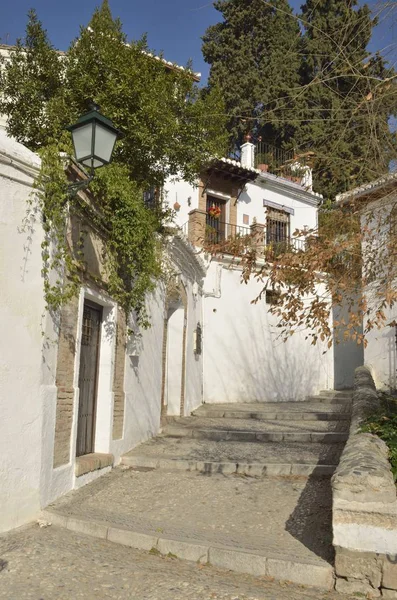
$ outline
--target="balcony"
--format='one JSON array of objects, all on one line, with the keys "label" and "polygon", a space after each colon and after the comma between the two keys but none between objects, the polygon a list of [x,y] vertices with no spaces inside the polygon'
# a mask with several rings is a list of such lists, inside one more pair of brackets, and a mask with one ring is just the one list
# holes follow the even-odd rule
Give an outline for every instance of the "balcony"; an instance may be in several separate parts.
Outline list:
[{"label": "balcony", "polygon": [[[294,182],[301,185],[307,185],[307,179],[310,161],[313,153],[308,153],[298,156],[294,150],[286,150],[262,141],[258,141],[255,145],[254,157],[252,166],[260,170]],[[237,161],[241,162],[241,151],[235,149],[229,152],[229,157]]]},{"label": "balcony", "polygon": [[248,249],[255,249],[258,255],[265,256],[269,260],[287,252],[305,252],[307,240],[289,237],[282,240],[279,236],[272,236],[270,231],[266,232],[266,226],[255,222],[249,227],[242,226],[214,219],[209,219],[206,212],[196,209],[190,213],[189,221],[183,227],[183,231],[193,245],[199,247],[234,255],[245,253]]}]

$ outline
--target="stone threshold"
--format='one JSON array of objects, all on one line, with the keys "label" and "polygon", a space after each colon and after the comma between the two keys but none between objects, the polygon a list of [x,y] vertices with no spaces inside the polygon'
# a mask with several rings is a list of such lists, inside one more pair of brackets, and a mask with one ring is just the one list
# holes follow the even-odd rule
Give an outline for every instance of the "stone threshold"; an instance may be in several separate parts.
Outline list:
[{"label": "stone threshold", "polygon": [[181,559],[214,566],[223,569],[259,576],[269,577],[283,581],[290,581],[298,584],[313,586],[329,591],[333,589],[335,584],[333,567],[329,564],[322,560],[310,561],[293,556],[283,555],[275,555],[266,551],[258,552],[237,546],[233,547],[228,546],[214,545],[204,541],[200,543],[181,538],[177,539],[164,536],[159,537],[153,534],[114,526],[110,523],[74,517],[64,514],[47,510],[41,512],[41,519],[50,524],[67,529],[74,532],[106,540],[140,550],[148,551],[153,554],[170,555]]},{"label": "stone threshold", "polygon": [[90,472],[102,469],[109,466],[113,466],[114,461],[114,457],[112,454],[98,453],[92,453],[76,457],[75,466],[75,476],[79,477]]}]

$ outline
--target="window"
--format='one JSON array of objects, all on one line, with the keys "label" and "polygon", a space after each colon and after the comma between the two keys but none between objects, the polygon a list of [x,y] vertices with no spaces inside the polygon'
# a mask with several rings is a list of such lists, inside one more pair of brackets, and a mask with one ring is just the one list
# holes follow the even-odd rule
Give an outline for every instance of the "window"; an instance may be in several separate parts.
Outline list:
[{"label": "window", "polygon": [[287,245],[289,241],[290,229],[290,214],[281,210],[267,207],[266,224],[266,245],[283,244]]},{"label": "window", "polygon": [[145,204],[147,208],[152,209],[156,208],[158,204],[159,196],[159,189],[153,186],[147,190],[143,193],[143,199]]},{"label": "window", "polygon": [[265,300],[266,304],[273,305],[277,305],[279,302],[280,298],[280,294],[279,292],[275,290],[267,289],[265,293]]}]

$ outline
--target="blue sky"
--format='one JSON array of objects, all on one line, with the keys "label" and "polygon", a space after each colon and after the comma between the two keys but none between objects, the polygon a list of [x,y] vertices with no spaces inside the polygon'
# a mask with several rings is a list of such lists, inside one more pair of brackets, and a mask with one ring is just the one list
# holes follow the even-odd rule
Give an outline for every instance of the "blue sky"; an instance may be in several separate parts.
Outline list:
[{"label": "blue sky", "polygon": [[[190,57],[195,70],[202,73],[204,83],[208,73],[208,65],[203,61],[201,53],[201,37],[209,25],[219,21],[219,14],[207,0],[110,0],[110,5],[114,16],[120,16],[124,30],[130,39],[138,39],[145,31],[148,35],[149,46],[156,51],[163,51],[166,58],[184,66]],[[14,43],[17,37],[23,36],[26,20],[26,15],[29,8],[34,7],[48,31],[52,43],[60,49],[66,49],[72,39],[78,35],[80,24],[87,24],[94,9],[101,0],[69,0],[65,3],[58,0],[0,0],[0,43]],[[371,51],[386,48],[393,63],[397,61],[397,53],[395,45],[397,38],[397,16],[383,12],[382,22],[376,31],[371,44]],[[292,0],[291,4],[296,12],[303,0]]]}]

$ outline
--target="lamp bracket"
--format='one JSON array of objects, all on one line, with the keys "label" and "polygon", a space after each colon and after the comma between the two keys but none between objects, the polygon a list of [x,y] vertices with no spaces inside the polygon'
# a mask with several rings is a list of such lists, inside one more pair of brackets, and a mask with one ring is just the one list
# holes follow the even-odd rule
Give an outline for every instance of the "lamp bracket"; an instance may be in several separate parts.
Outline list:
[{"label": "lamp bracket", "polygon": [[74,197],[80,190],[83,190],[87,188],[93,179],[95,175],[92,175],[86,179],[82,181],[76,182],[78,183],[69,184],[67,188],[68,194],[70,197]]}]

